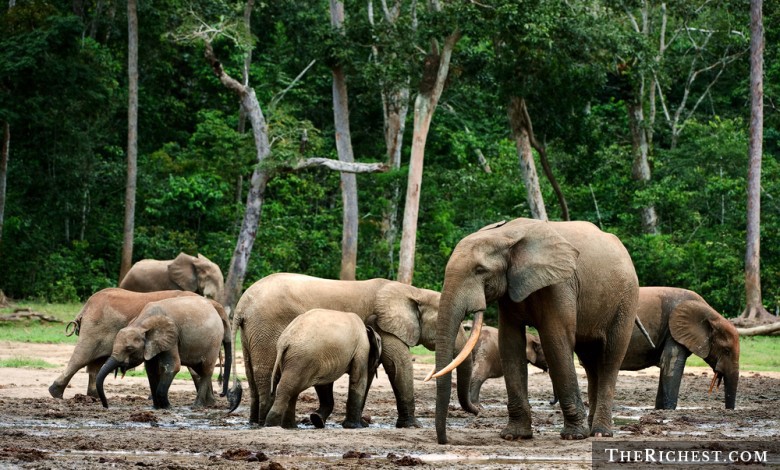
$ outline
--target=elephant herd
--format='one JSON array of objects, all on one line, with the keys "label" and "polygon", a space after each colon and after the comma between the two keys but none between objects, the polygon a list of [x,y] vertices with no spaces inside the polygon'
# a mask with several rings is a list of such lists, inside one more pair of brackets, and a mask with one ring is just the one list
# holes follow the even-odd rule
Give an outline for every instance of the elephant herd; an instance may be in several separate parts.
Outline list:
[{"label": "elephant herd", "polygon": [[[230,368],[234,369],[233,336],[240,331],[250,402],[249,421],[258,425],[296,427],[295,405],[299,393],[313,385],[320,403],[310,422],[321,428],[333,410],[333,382],[346,372],[350,375],[345,428],[366,427],[361,415],[374,374],[381,363],[396,396],[397,427],[417,427],[410,346],[421,345],[436,352],[436,366],[426,379],[436,378],[436,428],[438,443],[446,443],[452,369],[457,369],[457,395],[461,409],[477,415],[480,387],[487,378],[503,376],[507,392],[508,423],[499,435],[509,440],[532,437],[527,362],[549,371],[555,399],[559,401],[564,421],[562,439],[612,436],[612,411],[618,372],[657,366],[661,369],[655,408],[675,408],[685,360],[693,352],[714,369],[716,382],[725,381],[725,407],[734,409],[739,375],[739,343],[736,329],[698,295],[685,289],[640,286],[630,256],[619,239],[586,222],[553,222],[519,219],[487,226],[459,241],[446,264],[442,293],[383,279],[340,281],[289,273],[270,274],[251,285],[238,300],[231,325],[220,303],[224,282],[218,266],[204,257],[183,254],[169,261],[144,260],[133,266],[119,286],[95,293],[70,325],[80,338],[65,370],[48,389],[58,399],[76,371],[86,366],[89,374],[88,394],[99,398],[108,407],[102,384],[109,372],[146,365],[154,408],[166,408],[171,381],[182,365],[189,367],[197,390],[196,406],[214,405],[211,377],[221,346],[226,352],[221,396],[227,395],[231,410],[238,406],[241,389],[228,390]],[[573,357],[575,353],[587,374],[588,411],[579,390]],[[490,303],[498,304],[499,328],[483,327],[483,314]],[[462,322],[473,315],[473,328],[468,338]],[[526,333],[526,326],[536,328],[538,337]]]}]

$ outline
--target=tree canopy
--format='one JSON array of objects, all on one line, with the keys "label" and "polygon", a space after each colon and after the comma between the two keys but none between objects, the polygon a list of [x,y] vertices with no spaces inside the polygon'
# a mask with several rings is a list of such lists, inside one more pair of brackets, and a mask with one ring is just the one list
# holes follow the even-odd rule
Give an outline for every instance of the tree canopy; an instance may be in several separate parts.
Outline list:
[{"label": "tree canopy", "polygon": [[[181,251],[203,254],[227,270],[235,245],[251,176],[257,162],[251,134],[239,132],[238,101],[220,85],[204,58],[203,42],[183,39],[194,27],[227,24],[234,40],[216,34],[211,45],[231,77],[241,77],[247,47],[252,51],[249,80],[265,113],[271,147],[263,212],[244,286],[280,270],[336,279],[341,267],[342,206],[339,174],[321,167],[290,171],[290,162],[309,157],[337,158],[332,102],[332,64],[339,63],[348,82],[352,149],[357,162],[387,162],[382,101],[388,90],[409,87],[413,104],[433,40],[443,41],[457,24],[460,36],[452,55],[449,74],[427,137],[414,267],[414,285],[439,290],[448,256],[461,237],[498,220],[530,216],[507,113],[508,97],[523,97],[567,203],[571,220],[587,220],[620,237],[631,253],[641,283],[694,289],[725,316],[737,316],[745,307],[744,274],[749,106],[749,5],[737,1],[659,2],[624,0],[441,2],[441,12],[411,11],[412,2],[345,1],[344,29],[336,32],[329,23],[328,2],[256,2],[249,32],[242,29],[243,3],[164,0],[156,3],[138,2],[139,51],[138,172],[134,258],[172,259]],[[10,127],[7,191],[0,254],[0,288],[11,298],[37,297],[54,301],[83,300],[100,288],[117,285],[122,241],[127,131],[127,4],[109,0],[19,0],[0,8],[0,120]],[[357,174],[360,243],[357,257],[356,278],[392,277],[398,266],[383,231],[389,195],[407,183],[413,115],[409,110],[400,168],[383,173]],[[780,308],[780,220],[780,117],[774,105],[765,107],[761,272],[764,304],[771,313]],[[775,2],[765,4],[765,102],[777,103],[779,24]],[[644,129],[651,131],[648,181],[633,180],[634,145],[629,109],[632,99],[646,107]],[[550,220],[562,218],[552,185],[542,177],[540,186]],[[655,207],[658,232],[644,234],[641,208]],[[651,13],[646,32],[632,24],[643,7]],[[485,172],[480,152],[492,171]]]}]

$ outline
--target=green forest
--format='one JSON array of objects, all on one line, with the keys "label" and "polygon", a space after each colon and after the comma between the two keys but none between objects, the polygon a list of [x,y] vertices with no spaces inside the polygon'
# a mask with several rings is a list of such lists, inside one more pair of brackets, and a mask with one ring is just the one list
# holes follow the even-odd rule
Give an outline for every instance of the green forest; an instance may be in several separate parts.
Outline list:
[{"label": "green forest", "polygon": [[[243,287],[273,272],[293,272],[338,279],[342,261],[342,192],[339,172],[323,167],[295,168],[300,159],[319,157],[338,160],[333,95],[335,69],[346,76],[351,146],[356,162],[386,164],[385,171],[357,174],[358,226],[356,278],[397,278],[404,207],[419,97],[435,87],[432,78],[448,45],[453,45],[448,71],[427,134],[417,227],[413,285],[441,290],[447,259],[460,238],[492,222],[536,215],[529,198],[527,168],[521,164],[521,143],[529,141],[547,219],[556,220],[568,218],[589,221],[619,237],[631,253],[641,285],[678,286],[696,291],[727,318],[744,311],[750,76],[750,14],[748,1],[628,0],[344,1],[344,24],[334,27],[328,1],[253,2],[159,0],[138,3],[138,163],[133,259],[171,259],[181,252],[206,255],[227,274],[244,215],[251,176],[258,162],[255,141],[235,93],[222,84],[204,55],[208,46],[230,76],[249,85],[254,91],[266,122],[271,154],[261,164],[269,180]],[[123,239],[128,135],[128,3],[111,0],[12,0],[0,7],[0,125],[4,126],[7,174],[0,246],[0,288],[8,297],[56,302],[82,301],[98,290],[118,284]],[[764,1],[764,127],[761,203],[761,282],[764,306],[774,314],[780,307],[780,114],[778,110],[780,16],[777,0]],[[385,108],[400,101],[406,108],[398,166],[391,163]],[[397,220],[398,234],[388,235],[389,216]],[[560,191],[545,174],[547,165]]]}]

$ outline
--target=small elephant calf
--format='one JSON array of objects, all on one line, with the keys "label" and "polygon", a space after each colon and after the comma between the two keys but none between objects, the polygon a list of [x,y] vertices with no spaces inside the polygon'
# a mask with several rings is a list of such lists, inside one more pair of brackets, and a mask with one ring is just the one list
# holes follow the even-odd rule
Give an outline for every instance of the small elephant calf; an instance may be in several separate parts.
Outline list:
[{"label": "small elephant calf", "polygon": [[316,428],[322,428],[333,409],[333,383],[345,373],[350,375],[346,415],[342,424],[343,428],[360,428],[368,426],[361,418],[368,390],[379,365],[382,348],[381,338],[371,326],[366,326],[358,315],[348,312],[323,309],[313,309],[297,317],[284,329],[277,342],[277,354],[274,368],[271,394],[275,396],[273,405],[266,418],[265,426],[281,426],[285,428],[297,428],[295,409],[299,394],[314,385],[320,401],[320,408],[309,417]]}]

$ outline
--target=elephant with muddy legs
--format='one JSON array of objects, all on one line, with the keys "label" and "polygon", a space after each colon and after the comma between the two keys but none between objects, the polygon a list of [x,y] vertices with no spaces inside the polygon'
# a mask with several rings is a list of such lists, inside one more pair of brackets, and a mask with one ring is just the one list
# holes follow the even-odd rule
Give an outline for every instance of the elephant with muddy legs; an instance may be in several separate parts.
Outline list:
[{"label": "elephant with muddy legs", "polygon": [[79,338],[64,372],[56,378],[49,388],[49,393],[55,398],[62,398],[65,389],[72,378],[79,370],[86,366],[89,377],[87,395],[97,398],[96,375],[111,353],[117,332],[126,326],[138,316],[147,303],[173,297],[187,296],[196,297],[195,293],[178,290],[169,290],[145,293],[133,292],[118,288],[108,288],[97,292],[88,299],[77,316],[67,327],[74,327],[70,334],[76,333]]},{"label": "elephant with muddy legs", "polygon": [[[436,327],[440,293],[417,288],[401,283],[384,279],[374,279],[359,281],[328,280],[299,274],[276,273],[257,281],[245,291],[237,304],[233,321],[233,332],[240,330],[251,403],[249,421],[263,425],[273,402],[271,394],[271,379],[276,351],[276,341],[286,326],[295,318],[309,310],[316,308],[353,312],[365,322],[372,316],[376,317],[376,329],[382,339],[381,363],[388,376],[395,395],[398,413],[397,427],[419,427],[415,412],[412,363],[408,347],[421,344],[430,349],[436,349]],[[476,409],[469,401],[468,392],[471,363],[470,358],[458,367],[458,397],[462,407],[469,412],[476,413]],[[465,332],[462,327],[456,333],[458,344],[465,344]]]},{"label": "elephant with muddy legs", "polygon": [[[509,422],[500,434],[505,439],[532,438],[530,407],[528,400],[525,327],[529,325],[537,329],[548,364],[554,391],[560,399],[564,422],[561,438],[578,439],[612,435],[612,408],[618,371],[630,339],[636,311],[638,281],[630,256],[618,238],[586,222],[550,222],[527,219],[517,219],[491,225],[462,239],[455,248],[447,264],[439,311],[436,353],[437,385],[436,422],[437,438],[440,443],[447,443],[446,424],[451,387],[449,373],[460,360],[469,357],[482,325],[483,313],[489,302],[497,301],[499,310],[499,345],[507,390]],[[450,365],[457,329],[466,315],[474,313],[474,328],[466,347]],[[579,356],[587,373],[590,410],[586,418],[573,361],[574,351]]]},{"label": "elephant with muddy legs", "polygon": [[180,290],[194,292],[211,299],[223,301],[224,279],[219,266],[200,254],[195,257],[181,252],[174,260],[159,260],[147,259],[139,261],[133,265],[121,281],[118,287],[137,292],[149,292],[163,290]]},{"label": "elephant with muddy legs", "polygon": [[639,291],[637,314],[655,343],[654,349],[646,342],[638,331],[634,332],[620,370],[638,370],[653,366],[660,367],[660,376],[655,405],[655,409],[675,409],[686,359],[692,352],[703,359],[714,371],[719,384],[723,379],[725,392],[725,408],[734,410],[739,376],[739,336],[736,328],[716,311],[697,293],[685,289],[666,287],[642,287]]},{"label": "elephant with muddy legs", "polygon": [[[479,396],[482,385],[487,379],[503,377],[503,372],[498,343],[498,329],[490,326],[484,326],[472,353],[473,365],[473,370],[470,387],[470,393],[471,401],[474,405],[479,406]],[[529,363],[545,372],[549,369],[538,337],[530,333],[526,333],[526,358]]]},{"label": "elephant with muddy legs", "polygon": [[287,428],[296,428],[295,409],[299,394],[311,386],[315,386],[320,400],[320,408],[309,416],[315,427],[322,428],[333,409],[333,382],[340,378],[345,372],[349,374],[349,386],[345,420],[341,423],[344,428],[360,428],[368,426],[362,420],[362,413],[373,376],[378,368],[382,349],[381,338],[371,326],[364,325],[363,320],[354,313],[321,309],[313,309],[294,319],[281,334],[276,344],[277,354],[272,376],[274,403],[266,418],[265,426],[281,426]]},{"label": "elephant with muddy legs", "polygon": [[106,377],[117,369],[124,371],[144,363],[149,382],[155,408],[169,408],[168,391],[175,376],[183,365],[190,367],[197,392],[194,407],[211,406],[215,403],[212,385],[212,376],[220,348],[220,344],[224,345],[226,356],[224,380],[222,395],[227,393],[231,365],[232,337],[228,318],[219,302],[197,296],[165,299],[147,304],[137,318],[117,333],[111,355],[97,375],[96,386],[99,397],[104,407],[109,408],[103,385]]}]

